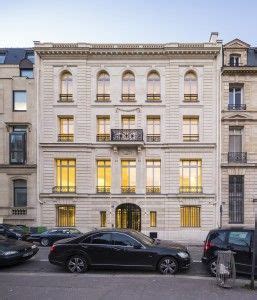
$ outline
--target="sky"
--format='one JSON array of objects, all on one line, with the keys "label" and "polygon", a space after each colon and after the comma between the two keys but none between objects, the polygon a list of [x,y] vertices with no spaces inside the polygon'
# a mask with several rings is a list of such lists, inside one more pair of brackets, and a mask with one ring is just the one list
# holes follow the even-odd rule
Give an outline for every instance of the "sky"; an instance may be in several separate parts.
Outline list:
[{"label": "sky", "polygon": [[208,42],[211,31],[218,31],[220,39],[227,42],[235,38],[239,38],[253,46],[257,46],[257,0],[42,0],[0,0],[0,23],[1,27],[0,42],[0,47],[20,47],[33,46],[33,41],[50,42],[79,42],[112,43],[155,43],[178,42]]}]

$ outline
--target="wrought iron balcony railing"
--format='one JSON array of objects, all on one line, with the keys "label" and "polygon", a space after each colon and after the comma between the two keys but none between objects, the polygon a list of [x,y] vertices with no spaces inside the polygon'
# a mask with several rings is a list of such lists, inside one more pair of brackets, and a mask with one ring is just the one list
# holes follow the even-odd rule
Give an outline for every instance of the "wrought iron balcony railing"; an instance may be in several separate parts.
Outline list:
[{"label": "wrought iron balcony railing", "polygon": [[110,100],[110,94],[97,94],[96,99],[97,102],[109,102]]},{"label": "wrought iron balcony railing", "polygon": [[98,142],[106,142],[110,141],[110,134],[97,134],[97,136],[96,137]]},{"label": "wrought iron balcony railing", "polygon": [[134,186],[121,186],[121,192],[125,194],[135,193],[136,191],[136,187]]},{"label": "wrought iron balcony railing", "polygon": [[96,192],[99,193],[107,194],[110,193],[110,186],[97,186],[96,188]]},{"label": "wrought iron balcony railing", "polygon": [[246,104],[228,104],[228,110],[234,110],[232,111],[237,110],[235,111],[242,110],[246,110]]},{"label": "wrought iron balcony railing", "polygon": [[74,140],[74,134],[59,134],[58,137],[58,142],[73,142]]},{"label": "wrought iron balcony railing", "polygon": [[135,94],[122,94],[122,101],[125,102],[134,102],[135,100]]},{"label": "wrought iron balcony railing", "polygon": [[76,193],[76,186],[56,186],[52,188],[52,192],[55,193]]},{"label": "wrought iron balcony railing", "polygon": [[199,134],[183,134],[183,141],[199,141]]},{"label": "wrought iron balcony railing", "polygon": [[14,207],[16,208],[12,208],[11,211],[12,215],[27,215],[27,208],[25,207]]},{"label": "wrought iron balcony railing", "polygon": [[159,94],[147,94],[147,101],[151,102],[154,101],[152,102],[157,101],[161,101],[161,95]]},{"label": "wrought iron balcony railing", "polygon": [[111,129],[111,141],[120,142],[136,142],[143,141],[143,130],[141,129]]},{"label": "wrought iron balcony railing", "polygon": [[184,102],[197,102],[198,100],[198,94],[184,94]]},{"label": "wrought iron balcony railing", "polygon": [[71,94],[60,94],[59,97],[59,102],[73,102],[73,95]]},{"label": "wrought iron balcony railing", "polygon": [[161,141],[161,137],[160,134],[147,134],[147,142],[160,142]]},{"label": "wrought iron balcony railing", "polygon": [[161,187],[159,186],[146,186],[146,193],[149,194],[157,194],[161,192]]},{"label": "wrought iron balcony railing", "polygon": [[231,62],[228,63],[224,66],[236,67],[245,66],[246,64],[234,62],[233,63]]},{"label": "wrought iron balcony railing", "polygon": [[180,186],[179,188],[179,192],[182,193],[202,193],[202,186]]},{"label": "wrought iron balcony railing", "polygon": [[228,152],[228,162],[243,163],[247,163],[247,152]]}]

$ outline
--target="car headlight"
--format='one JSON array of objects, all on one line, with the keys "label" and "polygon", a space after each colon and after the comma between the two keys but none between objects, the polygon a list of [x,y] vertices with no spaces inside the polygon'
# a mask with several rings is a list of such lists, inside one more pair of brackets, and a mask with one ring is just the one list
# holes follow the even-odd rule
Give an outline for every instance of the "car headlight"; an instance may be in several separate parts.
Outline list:
[{"label": "car headlight", "polygon": [[179,254],[177,255],[184,259],[189,257],[188,253],[184,252],[180,252],[176,253]]},{"label": "car headlight", "polygon": [[31,247],[31,249],[36,249],[37,247],[34,243]]},{"label": "car headlight", "polygon": [[4,256],[15,255],[13,254],[18,254],[18,251],[5,251],[2,253]]}]

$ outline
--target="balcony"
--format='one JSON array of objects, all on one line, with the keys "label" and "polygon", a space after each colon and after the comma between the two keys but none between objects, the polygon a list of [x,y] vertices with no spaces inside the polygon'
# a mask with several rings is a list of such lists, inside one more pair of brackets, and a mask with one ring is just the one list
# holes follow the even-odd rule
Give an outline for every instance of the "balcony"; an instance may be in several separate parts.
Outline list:
[{"label": "balcony", "polygon": [[110,186],[97,186],[96,188],[96,192],[99,194],[109,194],[110,192]]},{"label": "balcony", "polygon": [[72,134],[59,134],[58,137],[58,142],[73,142],[74,140],[74,135]]},{"label": "balcony", "polygon": [[136,191],[136,187],[134,186],[121,186],[121,193],[124,194],[134,194]]},{"label": "balcony", "polygon": [[146,186],[146,193],[149,194],[158,194],[162,191],[161,190],[160,186]]},{"label": "balcony", "polygon": [[202,193],[202,186],[180,186],[179,189],[179,193],[187,193],[185,194],[194,193]]},{"label": "balcony", "polygon": [[125,102],[135,102],[136,101],[135,98],[135,94],[122,94],[122,100],[120,101]]},{"label": "balcony", "polygon": [[110,141],[110,134],[97,134],[96,138],[98,142],[106,142]]},{"label": "balcony", "polygon": [[228,110],[237,111],[247,110],[246,109],[246,104],[228,104]]},{"label": "balcony", "polygon": [[198,102],[198,94],[184,94],[184,102]]},{"label": "balcony", "polygon": [[52,192],[55,193],[76,193],[76,186],[56,186],[52,188]]},{"label": "balcony", "polygon": [[229,152],[228,155],[228,162],[231,163],[231,162],[238,163],[247,163],[247,152]]},{"label": "balcony", "polygon": [[96,98],[96,102],[110,102],[110,94],[97,94]]},{"label": "balcony", "polygon": [[160,134],[147,134],[147,142],[160,142],[161,141],[161,137]]},{"label": "balcony", "polygon": [[16,207],[11,209],[11,214],[16,216],[19,215],[27,215],[27,207]]},{"label": "balcony", "polygon": [[116,142],[143,142],[143,130],[141,129],[111,129],[111,141]]},{"label": "balcony", "polygon": [[73,95],[71,94],[60,94],[59,97],[59,101],[57,102],[65,102],[63,103],[69,102],[73,102]]},{"label": "balcony", "polygon": [[159,94],[147,94],[147,102],[161,102],[161,95]]},{"label": "balcony", "polygon": [[199,141],[199,134],[183,134],[183,141],[186,142]]}]

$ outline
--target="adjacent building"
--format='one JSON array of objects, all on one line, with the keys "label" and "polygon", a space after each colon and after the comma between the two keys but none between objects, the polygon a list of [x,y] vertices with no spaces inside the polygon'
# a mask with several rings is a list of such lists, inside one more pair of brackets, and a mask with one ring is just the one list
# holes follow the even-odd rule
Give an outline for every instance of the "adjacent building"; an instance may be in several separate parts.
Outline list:
[{"label": "adjacent building", "polygon": [[37,117],[34,73],[33,69],[34,61],[34,53],[33,49],[16,48],[0,49],[0,222],[16,224],[33,225],[37,223],[37,190],[36,155],[37,151],[36,132]]}]

